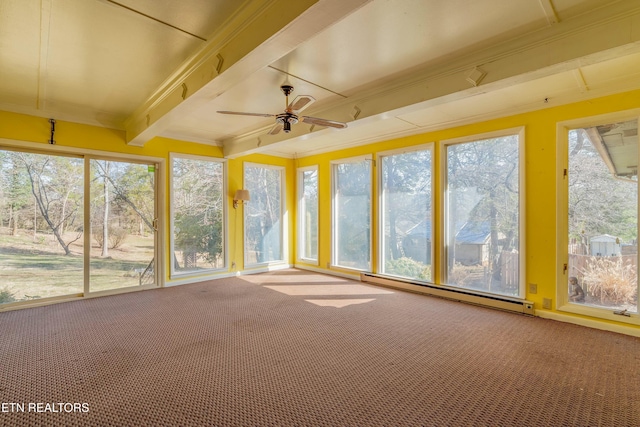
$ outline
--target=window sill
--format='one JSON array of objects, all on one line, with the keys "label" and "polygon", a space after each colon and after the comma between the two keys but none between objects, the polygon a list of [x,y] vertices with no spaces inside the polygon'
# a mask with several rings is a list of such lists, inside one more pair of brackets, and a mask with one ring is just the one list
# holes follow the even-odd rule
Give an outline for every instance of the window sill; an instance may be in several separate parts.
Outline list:
[{"label": "window sill", "polygon": [[558,307],[558,311],[561,312],[581,315],[616,322],[633,325],[640,325],[640,316],[636,313],[630,313],[630,316],[619,315],[613,314],[613,309],[600,308],[569,303],[565,303],[564,305]]}]

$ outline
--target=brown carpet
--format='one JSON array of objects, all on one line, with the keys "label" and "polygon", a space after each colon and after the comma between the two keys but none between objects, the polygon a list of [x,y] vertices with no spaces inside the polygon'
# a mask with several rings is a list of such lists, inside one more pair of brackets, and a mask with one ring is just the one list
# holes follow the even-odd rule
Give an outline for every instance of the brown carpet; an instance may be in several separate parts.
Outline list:
[{"label": "brown carpet", "polygon": [[[640,426],[640,340],[636,338],[429,297],[379,288],[328,276],[293,270],[229,279],[0,313],[0,404],[0,425],[7,426],[564,426]],[[63,412],[73,408],[73,403],[84,404],[88,412]],[[24,404],[24,413],[13,407],[11,403]]]}]

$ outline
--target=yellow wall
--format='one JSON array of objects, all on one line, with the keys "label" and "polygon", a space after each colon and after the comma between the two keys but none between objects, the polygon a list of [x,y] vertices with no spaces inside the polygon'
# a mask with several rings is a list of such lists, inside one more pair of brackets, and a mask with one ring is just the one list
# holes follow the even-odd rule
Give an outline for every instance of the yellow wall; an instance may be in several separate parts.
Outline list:
[{"label": "yellow wall", "polygon": [[[640,108],[640,91],[629,92],[523,114],[402,138],[291,160],[256,154],[228,160],[228,239],[229,271],[243,270],[242,205],[236,212],[231,206],[233,192],[243,186],[243,165],[244,161],[284,166],[286,171],[286,204],[289,217],[288,230],[289,252],[287,262],[293,265],[295,258],[295,183],[297,167],[318,165],[319,171],[320,216],[319,221],[319,265],[309,267],[326,269],[331,257],[331,216],[330,161],[368,154],[375,156],[378,152],[427,143],[434,142],[434,179],[436,192],[439,187],[439,172],[440,162],[439,141],[520,127],[525,127],[525,155],[526,234],[525,238],[526,270],[526,283],[538,284],[538,292],[534,294],[527,293],[526,298],[535,303],[536,311],[543,315],[542,298],[552,299],[554,303],[549,315],[558,313],[555,306],[557,265],[556,254],[557,233],[556,214],[556,180],[558,176],[556,162],[556,128],[557,122]],[[143,147],[127,146],[121,131],[59,121],[56,128],[56,145],[159,157],[167,159],[170,152],[222,157],[221,149],[215,147],[163,138],[155,138]],[[43,151],[47,152],[50,127],[47,119],[0,111],[0,138],[41,143]],[[574,318],[594,326],[617,323],[564,312],[562,316]],[[377,201],[374,196],[374,216],[372,220],[374,258],[371,263],[375,272],[377,262],[375,249],[378,241],[376,221]],[[436,226],[441,220],[436,196],[434,210]],[[434,246],[434,263],[437,267],[438,247]],[[165,222],[165,232],[168,237],[169,229]],[[235,269],[230,268],[233,261],[237,264]],[[169,252],[167,238],[165,254]],[[437,233],[434,237],[437,242],[440,237]],[[640,327],[630,326],[637,332]],[[374,195],[377,183],[374,178]],[[165,184],[168,199],[168,183]],[[165,213],[168,218],[168,205]]]},{"label": "yellow wall", "polygon": [[[550,312],[556,313],[556,276],[557,272],[556,249],[557,240],[556,207],[557,203],[556,180],[558,175],[556,161],[556,131],[558,122],[583,118],[632,109],[640,107],[640,91],[625,93],[503,118],[407,137],[296,159],[296,167],[318,165],[319,173],[319,268],[326,269],[331,259],[331,208],[330,161],[369,154],[375,155],[380,152],[434,142],[434,171],[433,175],[436,192],[440,187],[441,154],[439,150],[439,141],[465,137],[519,127],[525,127],[525,228],[526,283],[536,283],[538,290],[536,294],[527,293],[526,298],[534,303],[538,314],[544,314],[542,307],[543,297],[553,300],[553,308]],[[436,193],[434,197],[435,242],[440,242],[439,226],[442,220]],[[372,270],[377,273],[376,247],[379,240],[377,222],[372,222],[373,237],[372,242],[373,251]],[[439,277],[439,252],[437,243],[434,247],[434,277]],[[373,208],[374,215],[377,210],[376,190],[374,186]],[[587,317],[563,312],[563,316],[587,319]],[[613,322],[593,318],[588,321],[607,323]],[[318,267],[299,262],[300,267]],[[378,181],[374,174],[374,185]]]}]

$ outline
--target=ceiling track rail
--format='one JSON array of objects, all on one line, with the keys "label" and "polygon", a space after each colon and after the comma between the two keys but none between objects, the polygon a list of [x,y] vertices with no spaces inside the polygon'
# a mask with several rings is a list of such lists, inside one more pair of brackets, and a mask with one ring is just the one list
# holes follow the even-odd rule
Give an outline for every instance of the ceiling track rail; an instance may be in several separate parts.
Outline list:
[{"label": "ceiling track rail", "polygon": [[190,36],[206,42],[207,40],[204,38],[171,24],[161,20],[149,15],[113,0],[103,0],[114,5],[122,8],[159,23],[179,31]]},{"label": "ceiling track rail", "polygon": [[327,91],[339,96],[343,98],[348,98],[347,96],[340,93],[334,91],[323,86],[317,84],[305,79],[281,69],[275,67],[269,64],[268,68],[275,70],[284,74],[292,77]]}]

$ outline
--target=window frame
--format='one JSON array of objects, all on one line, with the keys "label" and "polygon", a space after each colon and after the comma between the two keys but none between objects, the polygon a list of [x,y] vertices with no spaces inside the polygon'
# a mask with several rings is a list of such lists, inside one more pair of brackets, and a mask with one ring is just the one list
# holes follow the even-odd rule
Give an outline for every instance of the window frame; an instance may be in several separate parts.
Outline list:
[{"label": "window frame", "polygon": [[85,202],[90,200],[90,160],[107,160],[151,165],[155,166],[155,220],[156,224],[155,235],[154,262],[154,284],[96,291],[90,291],[90,257],[91,233],[86,231],[91,230],[90,217],[90,203],[84,203],[83,243],[84,247],[83,260],[83,292],[43,298],[37,300],[21,301],[0,305],[0,312],[15,307],[20,307],[46,305],[53,302],[89,298],[97,296],[110,295],[133,292],[138,290],[165,287],[165,237],[164,233],[165,215],[165,210],[160,208],[166,203],[166,192],[165,188],[167,159],[160,157],[148,156],[56,145],[45,145],[41,143],[0,138],[0,149],[21,152],[71,157],[83,159],[84,176],[83,195]]},{"label": "window frame", "polygon": [[[635,325],[640,325],[640,310],[637,313],[629,313],[630,317],[614,314],[612,308],[603,308],[568,302],[568,276],[564,265],[568,265],[569,223],[568,219],[569,201],[569,189],[565,174],[569,166],[569,132],[573,130],[601,125],[609,123],[637,120],[640,128],[640,108],[622,111],[558,122],[556,126],[556,196],[556,227],[557,231],[556,242],[556,298],[555,307],[560,312],[583,315],[596,318]],[[640,179],[638,189],[638,213],[637,222],[640,218]],[[637,255],[640,262],[640,250]],[[640,161],[640,148],[639,150],[638,161]],[[640,223],[636,224],[640,231]],[[637,306],[640,309],[640,299]],[[640,263],[638,263],[639,269],[640,274]],[[638,285],[640,289],[640,279]]]},{"label": "window frame", "polygon": [[[229,242],[228,235],[228,196],[228,182],[227,163],[226,159],[212,157],[170,152],[169,155],[168,177],[169,189],[169,255],[170,259],[169,264],[169,275],[170,279],[180,279],[225,271],[228,269],[229,256],[228,251]],[[180,272],[176,272],[174,267],[173,256],[175,249],[174,233],[175,229],[174,218],[175,211],[174,204],[174,175],[173,168],[175,159],[182,159],[200,161],[204,161],[222,164],[222,181],[223,219],[222,223],[223,229],[223,258],[224,266],[217,268],[212,268],[195,271]]]},{"label": "window frame", "polygon": [[[379,166],[376,171],[377,175],[377,200],[378,212],[377,217],[378,221],[377,228],[378,235],[377,254],[377,263],[376,267],[379,274],[406,279],[406,277],[398,276],[389,274],[384,271],[385,255],[385,213],[383,173],[383,158],[391,156],[421,151],[429,151],[431,156],[431,183],[430,187],[431,217],[430,226],[432,231],[432,235],[430,241],[431,265],[431,280],[424,283],[435,283],[435,274],[434,267],[437,262],[436,257],[440,256],[434,252],[435,242],[435,204],[435,178],[437,174],[435,167],[435,142],[429,142],[423,144],[378,152],[377,159]],[[411,280],[419,281],[421,280],[412,278]]]},{"label": "window frame", "polygon": [[280,171],[280,219],[281,259],[261,262],[249,263],[247,257],[248,252],[246,242],[247,231],[246,226],[246,208],[243,207],[243,235],[242,239],[243,245],[243,257],[244,269],[275,266],[286,264],[288,263],[288,230],[286,225],[288,222],[288,213],[286,209],[286,167],[282,166],[250,162],[243,162],[243,172],[242,176],[243,188],[246,189],[246,174],[247,168],[260,168]]},{"label": "window frame", "polygon": [[[374,252],[373,230],[375,226],[373,214],[373,206],[374,202],[373,198],[374,186],[373,174],[375,173],[374,160],[372,153],[360,156],[338,159],[330,161],[331,178],[331,255],[330,268],[335,268],[358,272],[370,272],[373,270],[374,262],[373,256]],[[335,175],[338,165],[343,164],[352,164],[364,162],[365,161],[370,162],[369,179],[369,216],[370,220],[369,229],[369,269],[363,269],[340,265],[337,260],[338,252],[338,242],[335,231],[338,229],[336,225],[337,219],[336,189],[337,181]]]},{"label": "window frame", "polygon": [[[91,163],[93,160],[100,161],[107,161],[132,163],[149,166],[153,165],[154,169],[154,216],[153,220],[154,226],[154,255],[153,259],[154,267],[154,284],[150,285],[135,286],[103,290],[91,291],[90,284],[91,249],[84,254],[85,261],[89,267],[85,272],[85,295],[90,296],[107,295],[134,290],[162,287],[164,284],[160,285],[160,272],[157,266],[164,252],[164,241],[159,240],[161,235],[160,233],[161,225],[160,216],[162,211],[159,198],[161,190],[164,181],[160,183],[159,163],[150,161],[146,163],[143,156],[130,157],[126,156],[114,156],[113,153],[104,153],[100,154],[84,154],[85,179],[87,183],[85,196],[90,200],[91,188]],[[91,231],[84,236],[86,246],[90,248],[92,236],[91,223],[91,207],[89,203],[85,208],[85,217],[89,219],[89,229]]]},{"label": "window frame", "polygon": [[[525,166],[525,127],[521,126],[455,138],[440,141],[439,147],[440,161],[440,189],[438,196],[439,213],[441,220],[439,226],[440,239],[438,247],[440,248],[439,272],[437,278],[437,283],[445,284],[470,293],[505,298],[525,299],[526,294],[526,194],[525,177],[526,173]],[[519,235],[518,256],[519,269],[518,276],[518,293],[514,296],[460,287],[452,284],[448,285],[448,262],[449,221],[447,209],[449,201],[447,148],[450,146],[487,140],[507,136],[518,136],[518,231]]]},{"label": "window frame", "polygon": [[[319,165],[310,165],[312,166],[301,167],[297,169],[296,191],[297,197],[297,224],[296,255],[296,261],[303,262],[312,265],[319,266],[319,234],[320,230],[319,217],[319,188],[320,184],[319,177]],[[318,200],[318,209],[316,221],[316,233],[318,237],[316,244],[316,258],[314,259],[303,255],[303,249],[306,245],[306,236],[304,230],[306,222],[302,216],[304,210],[305,213],[307,209],[303,209],[304,205],[304,173],[309,171],[316,171],[318,178],[317,186]]]}]

